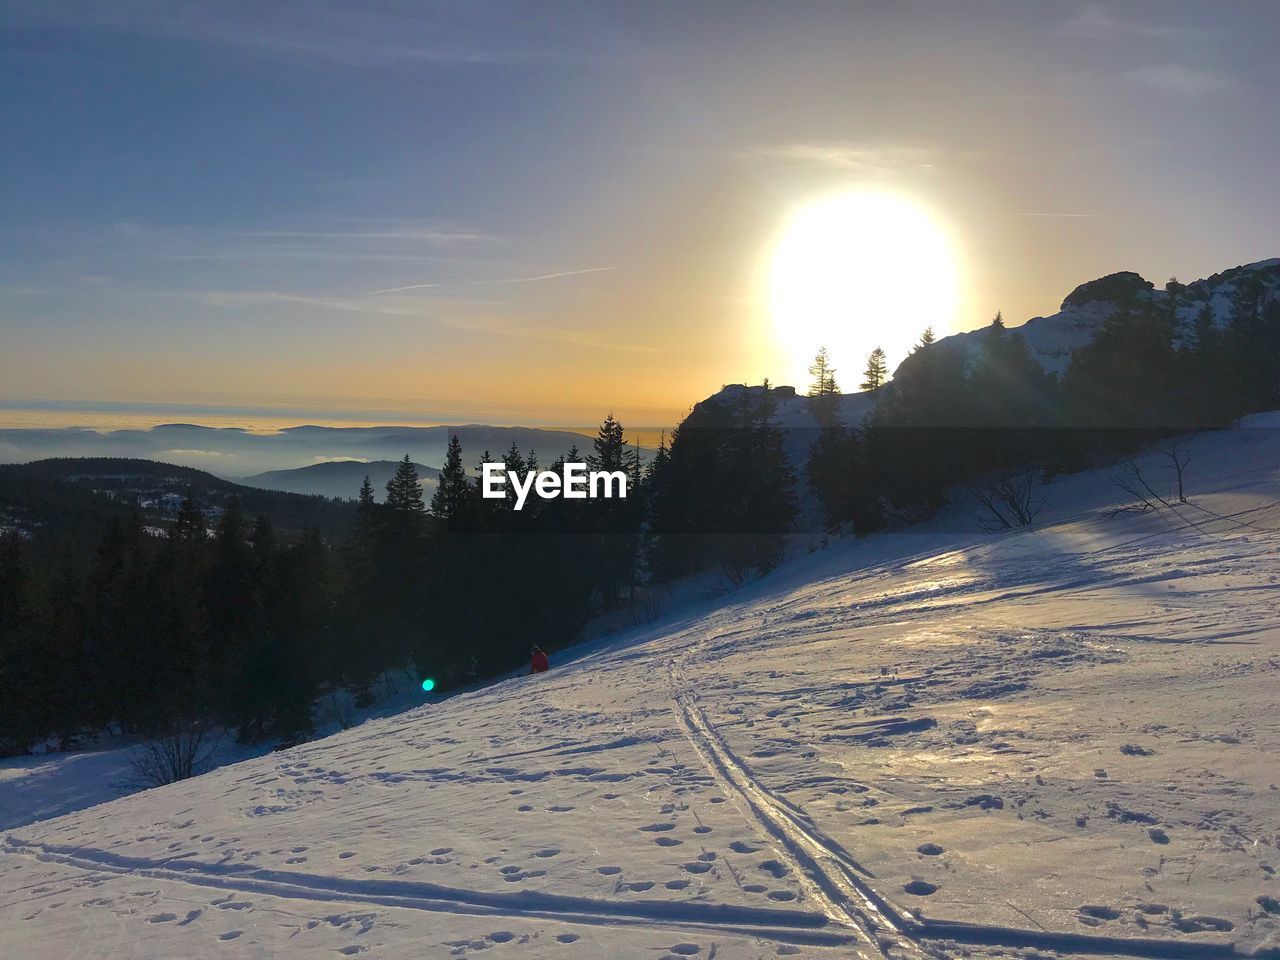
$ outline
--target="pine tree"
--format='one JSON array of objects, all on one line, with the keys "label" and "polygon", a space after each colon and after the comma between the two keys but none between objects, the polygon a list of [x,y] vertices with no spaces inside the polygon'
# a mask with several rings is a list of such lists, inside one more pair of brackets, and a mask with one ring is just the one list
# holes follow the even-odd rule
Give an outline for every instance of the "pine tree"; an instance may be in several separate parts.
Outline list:
[{"label": "pine tree", "polygon": [[415,465],[408,454],[404,455],[393,478],[388,482],[385,506],[396,517],[419,516],[425,512],[425,505],[421,486]]},{"label": "pine tree", "polygon": [[358,495],[359,513],[369,515],[373,513],[373,509],[376,504],[375,496],[370,477],[367,473],[363,478],[363,482]]},{"label": "pine tree", "polygon": [[930,346],[936,342],[934,331],[932,325],[926,327],[921,336],[920,340],[912,349],[911,353],[914,354]]},{"label": "pine tree", "polygon": [[207,538],[206,519],[200,506],[189,490],[181,503],[175,522],[169,531],[170,538],[178,543],[187,544],[201,544]]},{"label": "pine tree", "polygon": [[887,369],[885,352],[878,346],[869,354],[864,374],[864,379],[861,385],[862,390],[876,392],[884,383],[887,377]]},{"label": "pine tree", "polygon": [[461,520],[467,509],[473,489],[463,465],[462,448],[459,437],[455,434],[450,437],[445,465],[438,479],[438,485],[431,501],[431,512],[453,524]]},{"label": "pine tree", "polygon": [[821,427],[831,426],[836,420],[836,405],[839,392],[835,376],[836,371],[831,365],[826,347],[821,347],[808,371],[814,378],[808,393],[811,411]]},{"label": "pine tree", "polygon": [[616,471],[626,469],[625,454],[626,446],[623,436],[623,425],[610,413],[602,423],[597,436],[593,442],[594,454],[590,455],[587,462],[593,470]]},{"label": "pine tree", "polygon": [[810,375],[814,378],[810,387],[808,394],[810,398],[821,398],[839,393],[835,375],[836,371],[831,365],[828,349],[824,345],[819,350],[809,368]]}]

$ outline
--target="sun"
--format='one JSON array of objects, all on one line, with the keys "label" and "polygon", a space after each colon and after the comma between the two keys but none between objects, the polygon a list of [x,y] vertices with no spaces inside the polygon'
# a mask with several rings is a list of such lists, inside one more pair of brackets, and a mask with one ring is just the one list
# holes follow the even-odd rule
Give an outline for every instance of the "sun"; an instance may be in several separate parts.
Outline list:
[{"label": "sun", "polygon": [[769,273],[769,299],[776,337],[796,386],[808,385],[807,369],[819,346],[828,347],[843,392],[857,391],[868,354],[878,346],[885,351],[890,373],[929,326],[939,338],[953,331],[957,300],[957,266],[950,239],[935,217],[912,199],[892,192],[868,189],[847,191],[822,198],[795,209],[782,229],[772,255]]}]

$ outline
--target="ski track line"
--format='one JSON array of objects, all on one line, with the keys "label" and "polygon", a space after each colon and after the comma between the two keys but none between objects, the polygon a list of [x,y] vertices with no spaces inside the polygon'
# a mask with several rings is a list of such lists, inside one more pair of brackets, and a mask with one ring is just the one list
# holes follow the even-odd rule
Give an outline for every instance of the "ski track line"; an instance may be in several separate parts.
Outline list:
[{"label": "ski track line", "polygon": [[8,835],[0,851],[91,872],[163,880],[233,892],[297,900],[371,905],[449,914],[541,920],[593,926],[656,928],[757,938],[773,942],[817,946],[847,946],[856,939],[848,928],[832,928],[826,917],[800,912],[693,902],[651,901],[612,902],[531,891],[513,894],[467,890],[411,881],[365,881],[242,866],[213,865],[184,859],[158,861],[127,857],[91,848],[69,847],[25,841]]},{"label": "ski track line", "polygon": [[944,949],[946,945],[1044,949],[1070,955],[1111,955],[1172,960],[1280,960],[1280,948],[1265,948],[1247,954],[1222,941],[1188,941],[1096,935],[1013,928],[956,921],[917,919],[905,915],[873,890],[862,877],[869,875],[838,843],[824,835],[801,809],[771,793],[744,765],[722,739],[697,702],[697,697],[683,675],[682,662],[698,650],[700,643],[668,661],[676,713],[692,745],[710,771],[779,845],[779,850],[831,922],[854,926],[885,957],[925,957],[922,941]]},{"label": "ski track line", "polygon": [[799,809],[776,797],[748,772],[720,737],[702,711],[683,676],[681,660],[698,648],[694,648],[667,663],[677,713],[688,739],[713,775],[739,799],[768,835],[774,838],[789,866],[830,921],[856,929],[864,940],[882,956],[922,957],[917,944],[903,934],[891,911],[878,896],[854,876],[863,869],[813,826]]}]

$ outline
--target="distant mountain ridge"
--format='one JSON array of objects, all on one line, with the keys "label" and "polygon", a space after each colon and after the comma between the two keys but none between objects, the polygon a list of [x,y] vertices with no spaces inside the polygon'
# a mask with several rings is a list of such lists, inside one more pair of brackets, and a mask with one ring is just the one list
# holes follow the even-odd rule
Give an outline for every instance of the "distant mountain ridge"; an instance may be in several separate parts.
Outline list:
[{"label": "distant mountain ridge", "polygon": [[420,427],[404,426],[340,427],[304,425],[261,434],[240,428],[173,423],[142,429],[125,429],[101,432],[81,428],[0,429],[0,462],[22,462],[59,457],[123,457],[167,462],[200,469],[228,479],[307,467],[329,460],[397,461],[407,453],[415,462],[432,467],[442,466],[450,436],[457,436],[462,443],[464,459],[469,467],[479,463],[486,450],[496,457],[508,450],[513,442],[524,456],[533,448],[542,462],[549,463],[576,446],[583,451],[590,448],[592,438],[574,430],[473,424]]},{"label": "distant mountain ridge", "polygon": [[[386,486],[399,466],[399,461],[385,460],[368,461],[356,460],[338,460],[325,462],[289,470],[270,471],[239,479],[239,483],[250,487],[349,500],[357,499],[364,478],[368,476],[375,492],[375,497],[380,503],[385,496]],[[439,469],[415,463],[427,500],[432,495],[440,474]]]}]

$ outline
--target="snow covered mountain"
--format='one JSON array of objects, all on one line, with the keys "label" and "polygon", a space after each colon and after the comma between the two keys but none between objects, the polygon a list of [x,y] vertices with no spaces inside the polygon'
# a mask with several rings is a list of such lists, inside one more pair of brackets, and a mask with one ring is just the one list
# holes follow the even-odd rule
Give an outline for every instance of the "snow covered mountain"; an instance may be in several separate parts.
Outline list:
[{"label": "snow covered mountain", "polygon": [[[511,679],[194,779],[7,831],[0,840],[0,939],[5,957],[40,960],[77,956],[156,958],[577,958],[972,957],[1070,955],[1217,958],[1280,956],[1280,838],[1277,834],[1280,536],[1280,414],[1189,439],[1188,504],[1144,513],[1129,509],[1106,469],[1055,480],[1037,528],[1002,536],[986,535],[963,502],[912,532],[848,540],[792,563],[727,598],[688,600],[658,620],[558,658],[549,674]],[[1156,486],[1168,482],[1156,451],[1139,461]]]},{"label": "snow covered mountain", "polygon": [[[1148,300],[1163,306],[1171,295],[1134,272],[1119,272],[1080,285],[1065,298],[1058,313],[1045,317],[1037,317],[1016,328],[1023,336],[1033,356],[1047,371],[1058,374],[1065,372],[1073,352],[1091,342],[1104,322],[1114,314],[1119,303],[1127,299]],[[1176,289],[1173,293],[1178,326],[1174,334],[1179,343],[1187,337],[1201,311],[1207,308],[1216,326],[1221,329],[1230,324],[1233,298],[1244,283],[1255,283],[1263,301],[1280,300],[1280,257],[1233,268]],[[969,353],[977,349],[985,330],[980,329],[946,337],[938,341],[939,348]]]}]

